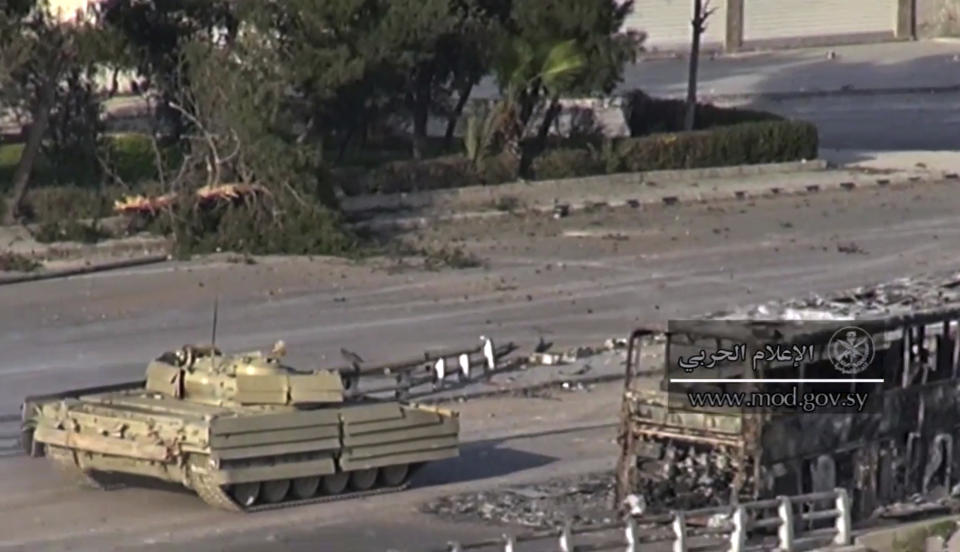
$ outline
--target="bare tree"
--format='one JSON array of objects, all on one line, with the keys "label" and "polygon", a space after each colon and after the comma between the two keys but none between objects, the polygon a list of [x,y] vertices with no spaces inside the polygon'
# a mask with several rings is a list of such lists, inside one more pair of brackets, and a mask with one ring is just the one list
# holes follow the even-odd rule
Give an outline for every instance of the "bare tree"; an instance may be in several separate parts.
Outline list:
[{"label": "bare tree", "polygon": [[689,65],[686,113],[684,125],[684,129],[688,131],[693,130],[695,126],[697,99],[697,77],[701,38],[706,29],[706,23],[709,17],[716,11],[716,7],[710,8],[710,0],[694,0],[694,13],[691,21],[692,29],[692,38]]}]

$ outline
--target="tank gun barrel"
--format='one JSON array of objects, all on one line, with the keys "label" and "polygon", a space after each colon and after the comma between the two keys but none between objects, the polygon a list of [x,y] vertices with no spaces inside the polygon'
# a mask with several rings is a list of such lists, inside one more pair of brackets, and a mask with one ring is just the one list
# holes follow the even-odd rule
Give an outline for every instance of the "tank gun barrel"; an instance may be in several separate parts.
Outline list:
[{"label": "tank gun barrel", "polygon": [[[404,372],[412,372],[424,366],[425,364],[435,362],[440,359],[456,358],[463,354],[474,355],[483,354],[483,345],[477,347],[443,351],[435,353],[426,353],[421,357],[412,358],[408,360],[398,361],[377,365],[360,365],[358,369],[353,366],[343,366],[330,369],[345,375],[393,375]],[[512,342],[494,347],[494,357],[498,360],[516,350],[517,346]]]}]

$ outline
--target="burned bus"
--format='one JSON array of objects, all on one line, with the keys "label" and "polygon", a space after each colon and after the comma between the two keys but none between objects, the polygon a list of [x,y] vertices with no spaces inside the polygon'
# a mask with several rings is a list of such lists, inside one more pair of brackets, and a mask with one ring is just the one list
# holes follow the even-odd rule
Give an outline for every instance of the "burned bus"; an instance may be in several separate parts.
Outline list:
[{"label": "burned bus", "polygon": [[[641,481],[659,478],[671,487],[713,486],[701,498],[716,504],[846,488],[853,499],[856,519],[868,518],[878,507],[897,503],[917,493],[943,496],[951,491],[960,473],[954,439],[960,420],[959,348],[956,341],[960,307],[958,303],[902,312],[866,313],[863,319],[820,322],[813,326],[803,321],[696,321],[672,323],[663,345],[664,371],[655,381],[635,377],[642,345],[654,331],[639,329],[631,335],[628,346],[627,374],[622,406],[620,436],[621,452],[617,468],[617,500],[644,490]],[[733,404],[691,404],[693,394],[733,395],[787,393],[787,385],[803,393],[837,393],[869,395],[871,403],[865,408],[831,408],[818,413],[797,408],[759,408]],[[678,351],[697,352],[702,361],[705,342],[723,353],[719,358],[729,360],[738,348],[762,350],[771,343],[796,351],[817,350],[798,361],[781,358],[744,358],[712,371],[709,378],[684,378],[684,387],[676,388],[674,375],[692,375],[677,367]],[[836,378],[837,366],[829,350],[832,343],[852,326],[874,338],[873,369],[879,377]]]}]

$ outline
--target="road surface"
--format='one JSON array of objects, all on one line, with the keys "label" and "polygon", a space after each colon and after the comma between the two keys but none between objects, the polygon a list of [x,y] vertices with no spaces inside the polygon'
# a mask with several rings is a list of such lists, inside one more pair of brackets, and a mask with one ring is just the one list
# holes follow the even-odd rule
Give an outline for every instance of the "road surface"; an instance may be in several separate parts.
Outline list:
[{"label": "road surface", "polygon": [[[269,347],[276,338],[286,340],[293,365],[339,364],[338,350],[342,345],[373,361],[420,353],[424,348],[476,343],[481,334],[533,344],[541,333],[559,344],[597,343],[613,335],[624,336],[633,326],[727,307],[888,279],[930,269],[956,269],[960,245],[960,204],[954,182],[752,201],[582,213],[558,221],[542,216],[458,223],[424,232],[422,240],[464,240],[463,245],[488,261],[486,268],[426,273],[321,259],[255,264],[186,264],[0,287],[0,414],[15,411],[22,395],[141,376],[145,361],[162,350],[209,338],[213,293],[221,295],[218,343],[227,349]],[[288,550],[314,550],[324,540],[357,534],[343,550],[382,550],[354,529],[363,514],[378,539],[441,543],[454,535],[490,534],[487,528],[438,524],[430,535],[408,530],[428,521],[413,512],[418,502],[455,489],[477,489],[521,480],[602,468],[612,463],[611,431],[585,430],[575,436],[556,434],[518,438],[498,445],[470,444],[459,461],[431,468],[417,489],[349,505],[326,505],[240,517],[208,511],[193,496],[171,490],[128,489],[98,494],[71,489],[52,477],[46,464],[21,457],[0,460],[0,547],[36,550],[106,550],[113,546],[157,548],[183,538],[205,548],[283,538]],[[562,405],[530,399],[481,400],[464,404],[465,439],[476,442],[509,431],[539,431],[568,425],[610,423],[616,408],[615,383],[609,395],[586,393]]]}]

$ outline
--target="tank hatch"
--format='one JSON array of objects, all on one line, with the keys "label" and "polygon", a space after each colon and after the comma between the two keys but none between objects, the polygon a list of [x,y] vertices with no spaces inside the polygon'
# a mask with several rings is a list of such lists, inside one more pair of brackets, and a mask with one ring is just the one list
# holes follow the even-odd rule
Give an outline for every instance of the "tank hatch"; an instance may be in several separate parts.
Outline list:
[{"label": "tank hatch", "polygon": [[232,402],[247,405],[297,405],[339,403],[344,401],[344,388],[340,373],[326,370],[299,371],[282,363],[281,358],[286,349],[280,341],[269,354],[257,351],[224,356],[218,349],[207,346],[185,346],[180,351],[166,353],[148,365],[146,390],[183,399],[204,402],[214,401],[219,404]]}]

